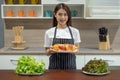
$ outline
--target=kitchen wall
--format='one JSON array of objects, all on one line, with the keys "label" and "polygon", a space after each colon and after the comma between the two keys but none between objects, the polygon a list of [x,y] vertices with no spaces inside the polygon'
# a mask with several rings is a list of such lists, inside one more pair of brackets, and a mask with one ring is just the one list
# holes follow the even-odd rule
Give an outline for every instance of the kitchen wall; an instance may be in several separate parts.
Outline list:
[{"label": "kitchen wall", "polygon": [[[1,49],[4,45],[4,27],[3,26],[4,22],[1,17],[1,10],[0,11],[0,47]],[[3,2],[3,0],[0,0],[0,6]],[[1,5],[0,8],[1,9]]]},{"label": "kitchen wall", "polygon": [[[19,26],[17,25],[24,26],[24,31],[22,33],[23,36],[25,41],[26,41],[26,43],[25,45],[29,47],[43,47],[44,41],[44,34],[47,29],[52,27],[52,19],[10,19],[2,20],[1,17],[1,11],[0,14],[0,48],[3,47],[11,47],[12,45],[11,41],[12,42],[14,38],[14,34],[12,30],[13,25],[14,26]],[[80,45],[81,45],[80,47],[94,48],[98,48],[98,44],[99,40],[98,35],[98,28],[99,28],[103,26],[107,27],[109,31],[110,37],[110,43],[112,48],[116,50],[119,50],[120,44],[120,19],[72,19],[73,26],[79,29],[81,36],[81,41],[82,41]],[[1,0],[0,3],[1,4],[2,4],[4,0]]]},{"label": "kitchen wall", "polygon": [[[73,26],[79,29],[81,36],[81,41],[82,39],[81,46],[81,47],[94,48],[98,48],[98,41],[99,43],[98,36],[98,28],[102,27],[103,26],[107,27],[109,31],[110,37],[110,43],[113,49],[119,49],[120,45],[120,37],[119,39],[120,35],[119,36],[120,32],[120,28],[119,30],[120,24],[120,20],[118,19],[110,19],[112,20],[108,19],[74,19],[72,20],[73,22]],[[43,47],[44,41],[44,34],[46,30],[52,26],[52,20],[50,19],[40,19],[42,20],[37,19],[33,20],[35,19],[26,20],[28,19],[21,20],[23,19],[12,20],[8,19],[10,20],[5,20],[5,29],[6,27],[5,32],[5,46],[9,47],[13,45],[12,44],[11,42],[13,39],[14,33],[13,35],[12,26],[15,26],[20,25],[24,26],[25,30],[24,28],[23,35],[24,39],[26,42],[26,46],[33,47]]]}]

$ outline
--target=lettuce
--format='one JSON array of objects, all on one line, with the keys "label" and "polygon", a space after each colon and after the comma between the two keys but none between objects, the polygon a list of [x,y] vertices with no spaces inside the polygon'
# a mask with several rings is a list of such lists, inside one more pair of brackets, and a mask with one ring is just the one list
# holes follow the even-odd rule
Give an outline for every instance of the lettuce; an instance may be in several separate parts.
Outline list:
[{"label": "lettuce", "polygon": [[30,74],[41,73],[45,71],[45,62],[43,61],[37,62],[35,58],[31,56],[21,56],[18,60],[17,66],[15,70],[15,72],[19,74],[22,73]]}]

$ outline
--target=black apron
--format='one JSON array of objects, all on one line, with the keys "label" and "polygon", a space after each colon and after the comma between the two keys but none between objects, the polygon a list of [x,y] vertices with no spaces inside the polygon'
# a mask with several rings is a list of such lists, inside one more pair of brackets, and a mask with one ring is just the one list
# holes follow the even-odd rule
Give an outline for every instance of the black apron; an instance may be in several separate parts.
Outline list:
[{"label": "black apron", "polygon": [[[75,54],[69,53],[55,53],[51,55],[49,59],[50,63],[49,61],[49,69],[60,69],[64,70],[69,69],[76,69],[76,58]],[[57,28],[57,26],[55,29],[53,41],[52,45],[57,44],[74,44],[74,41],[71,29],[68,27],[71,37],[71,39],[65,39],[61,38],[63,39],[59,38],[56,38]]]}]

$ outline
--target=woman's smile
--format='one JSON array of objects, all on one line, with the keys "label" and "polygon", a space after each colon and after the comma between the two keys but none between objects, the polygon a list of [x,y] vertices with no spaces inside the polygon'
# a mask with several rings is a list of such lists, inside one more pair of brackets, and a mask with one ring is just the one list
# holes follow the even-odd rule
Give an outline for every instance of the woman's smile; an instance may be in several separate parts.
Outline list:
[{"label": "woman's smile", "polygon": [[60,9],[60,11],[59,9],[55,15],[56,18],[58,22],[58,26],[61,25],[61,27],[66,26],[66,24],[68,20],[68,16],[67,12],[63,9]]},{"label": "woman's smile", "polygon": [[61,24],[62,23],[66,23],[66,20],[60,19]]}]

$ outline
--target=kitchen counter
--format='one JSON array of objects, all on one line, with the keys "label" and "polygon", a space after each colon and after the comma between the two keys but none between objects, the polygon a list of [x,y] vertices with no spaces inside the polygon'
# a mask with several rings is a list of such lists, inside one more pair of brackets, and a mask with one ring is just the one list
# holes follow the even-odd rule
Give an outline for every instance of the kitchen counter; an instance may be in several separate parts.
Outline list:
[{"label": "kitchen counter", "polygon": [[37,76],[29,76],[17,75],[16,72],[15,74],[13,70],[0,70],[0,80],[120,80],[120,75],[119,77],[120,71],[120,70],[111,70],[111,73],[103,76],[95,76],[87,75],[82,73],[81,70],[65,70],[67,71],[61,70],[47,70],[43,75]]},{"label": "kitchen counter", "polygon": [[[36,55],[34,54],[39,55],[46,55],[45,50],[43,47],[28,47],[27,49],[23,50],[12,50],[11,48],[7,47],[0,49],[0,55],[15,55],[13,54],[18,55],[19,55],[23,54],[21,55],[25,54]],[[116,51],[112,49],[108,50],[100,50],[97,48],[80,48],[80,51],[77,53],[75,54],[79,55],[83,55],[87,54],[85,55],[90,54],[94,54],[92,55],[96,54],[99,55],[100,54],[104,54],[102,55],[107,54],[118,54],[119,56],[120,52],[119,50]]]}]

